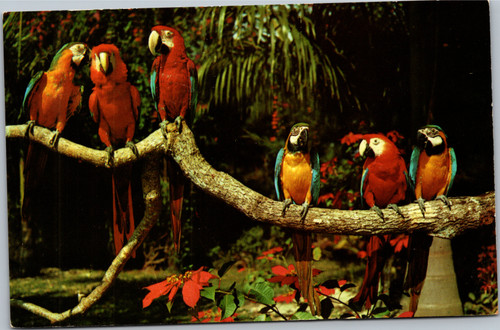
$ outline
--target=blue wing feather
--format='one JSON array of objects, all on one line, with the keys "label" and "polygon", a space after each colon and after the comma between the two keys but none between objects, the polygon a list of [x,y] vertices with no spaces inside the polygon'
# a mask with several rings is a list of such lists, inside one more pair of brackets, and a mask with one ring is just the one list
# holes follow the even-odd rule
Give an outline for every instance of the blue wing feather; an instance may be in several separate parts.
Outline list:
[{"label": "blue wing feather", "polygon": [[320,189],[320,180],[321,176],[320,171],[320,166],[319,155],[317,152],[313,151],[311,153],[312,181],[311,184],[312,204],[316,205],[319,197]]},{"label": "blue wing feather", "polygon": [[420,149],[421,148],[415,147],[412,152],[409,168],[409,182],[412,189],[414,191],[415,186],[416,182],[417,171],[420,155]]},{"label": "blue wing feather", "polygon": [[159,97],[157,89],[158,81],[158,67],[157,60],[155,60],[152,66],[152,69],[150,75],[150,86],[152,97],[154,101],[155,109],[158,110],[158,97]]},{"label": "blue wing feather", "polygon": [[22,113],[26,112],[28,110],[29,104],[27,104],[29,99],[31,98],[31,94],[35,88],[35,87],[40,80],[44,73],[43,71],[38,71],[35,75],[30,81],[25,92],[22,104]]},{"label": "blue wing feather", "polygon": [[281,189],[280,176],[282,164],[284,153],[284,148],[281,148],[277,155],[275,166],[274,181],[275,188],[278,201],[279,200],[281,200]]},{"label": "blue wing feather", "polygon": [[451,174],[451,178],[448,186],[446,192],[447,195],[448,193],[451,188],[453,184],[454,180],[457,170],[457,164],[456,155],[453,148],[449,148],[449,152],[451,159],[451,169],[452,173]]},{"label": "blue wing feather", "polygon": [[361,202],[363,207],[363,203],[364,199],[363,200],[364,194],[364,188],[365,180],[367,179],[368,169],[367,167],[363,172],[361,180],[360,190],[361,198]]}]

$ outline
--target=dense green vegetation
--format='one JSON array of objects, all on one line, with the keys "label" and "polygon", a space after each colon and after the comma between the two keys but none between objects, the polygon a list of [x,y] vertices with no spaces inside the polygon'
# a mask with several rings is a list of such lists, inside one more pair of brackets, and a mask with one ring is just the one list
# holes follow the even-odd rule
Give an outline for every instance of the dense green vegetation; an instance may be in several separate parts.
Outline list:
[{"label": "dense green vegetation", "polygon": [[[200,99],[192,125],[201,153],[216,169],[226,172],[253,189],[274,199],[273,175],[275,156],[283,144],[289,129],[295,122],[306,121],[311,125],[314,146],[319,152],[322,164],[321,207],[360,208],[359,182],[362,160],[355,157],[358,145],[349,143],[348,133],[397,132],[399,146],[409,159],[417,128],[429,122],[444,128],[457,154],[459,170],[451,195],[477,195],[494,189],[489,20],[487,1],[431,3],[427,2],[180,8],[86,11],[14,12],[4,14],[5,108],[6,124],[26,123],[28,117],[20,111],[26,86],[36,72],[47,69],[53,56],[62,45],[71,41],[82,41],[92,47],[102,43],[114,43],[120,50],[129,72],[129,80],[138,88],[142,102],[135,140],[139,141],[159,127],[149,89],[149,71],[154,58],[148,50],[147,42],[151,27],[160,24],[175,27],[182,31],[188,53],[197,65],[200,84]],[[112,260],[111,225],[111,187],[110,172],[55,155],[49,158],[47,175],[43,179],[44,190],[35,206],[39,215],[34,226],[37,239],[36,264],[28,268],[20,255],[20,170],[26,145],[24,141],[7,141],[7,150],[10,266],[12,277],[51,267],[69,271],[74,268],[104,270]],[[257,259],[262,252],[277,246],[284,247],[288,257],[290,241],[287,231],[250,221],[221,202],[191,187],[186,193],[181,254],[175,255],[169,229],[168,190],[164,181],[164,214],[134,259],[127,266],[135,279],[120,280],[116,286],[131,294],[123,297],[115,288],[115,298],[135,305],[121,307],[141,314],[142,287],[160,280],[134,270],[142,269],[180,273],[203,266],[218,268],[231,259],[252,278],[270,276],[270,266]],[[489,276],[496,261],[494,225],[456,238],[453,243],[461,299],[470,314],[489,314],[496,309],[496,274]],[[364,247],[363,238],[317,235],[315,245],[321,249],[321,270],[328,271],[338,265],[343,271],[334,273],[332,278],[360,284],[364,261],[357,256]],[[76,79],[83,87],[82,109],[69,122],[63,133],[64,138],[98,149],[104,149],[97,135],[97,127],[91,119],[87,104],[93,86],[86,68]],[[171,315],[157,306],[157,314],[144,309],[145,316],[118,320],[95,309],[95,324],[151,322],[190,322],[186,310],[176,304]],[[46,298],[55,291],[24,292],[19,289],[22,278],[11,281],[12,297],[30,297],[58,307],[59,300]],[[138,163],[134,167],[134,193],[136,218],[140,220],[143,209]],[[36,318],[18,325],[46,325]],[[80,319],[80,325],[94,324]]]}]

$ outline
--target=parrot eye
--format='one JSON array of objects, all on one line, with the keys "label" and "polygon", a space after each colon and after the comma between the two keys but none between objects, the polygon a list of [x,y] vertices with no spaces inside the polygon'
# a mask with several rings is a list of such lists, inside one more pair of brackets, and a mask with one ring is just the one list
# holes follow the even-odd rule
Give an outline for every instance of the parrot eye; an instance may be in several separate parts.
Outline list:
[{"label": "parrot eye", "polygon": [[172,37],[173,36],[173,32],[169,30],[165,31],[165,36],[168,37]]},{"label": "parrot eye", "polygon": [[372,141],[374,145],[378,145],[380,142],[380,140],[376,138],[377,139],[373,139],[373,141]]}]

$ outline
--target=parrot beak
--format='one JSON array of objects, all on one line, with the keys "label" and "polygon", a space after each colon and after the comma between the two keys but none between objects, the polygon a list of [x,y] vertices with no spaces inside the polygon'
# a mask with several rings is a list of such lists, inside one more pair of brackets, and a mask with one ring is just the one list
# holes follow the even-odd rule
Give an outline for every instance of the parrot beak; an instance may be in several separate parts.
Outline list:
[{"label": "parrot beak", "polygon": [[152,55],[156,56],[160,54],[160,46],[161,48],[160,36],[158,32],[154,31],[152,31],[149,37],[148,44],[149,49],[152,54]]},{"label": "parrot beak", "polygon": [[110,54],[106,52],[102,52],[98,54],[96,54],[96,62],[97,70],[102,72],[106,75],[107,75],[112,72],[115,64],[114,57],[112,53],[110,56]]},{"label": "parrot beak", "polygon": [[362,140],[359,146],[359,152],[360,156],[363,156],[365,153],[368,146],[368,144],[366,140]]}]

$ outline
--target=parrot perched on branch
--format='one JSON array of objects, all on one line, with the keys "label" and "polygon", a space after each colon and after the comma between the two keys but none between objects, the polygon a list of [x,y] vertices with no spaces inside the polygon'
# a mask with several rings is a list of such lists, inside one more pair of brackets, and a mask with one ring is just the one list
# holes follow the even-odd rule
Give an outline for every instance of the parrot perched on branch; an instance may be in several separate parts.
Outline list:
[{"label": "parrot perched on branch", "polygon": [[[410,182],[414,191],[417,202],[424,217],[425,217],[425,207],[424,202],[427,200],[438,199],[443,201],[447,206],[451,208],[451,204],[447,197],[446,197],[453,183],[457,170],[457,163],[454,150],[448,146],[447,137],[441,128],[435,125],[427,125],[418,130],[417,135],[417,144],[412,153],[409,168]],[[415,233],[410,236],[409,245],[409,261],[406,286],[410,293],[410,311],[415,312],[417,309],[419,299],[426,275],[429,251],[433,238],[425,234],[419,233]]]},{"label": "parrot perched on branch", "polygon": [[[385,221],[381,208],[389,207],[402,216],[397,204],[406,199],[407,181],[406,165],[396,145],[383,134],[366,134],[360,144],[359,152],[362,157],[365,153],[367,157],[363,167],[363,172],[361,182],[361,196],[365,203]],[[389,240],[389,235],[370,236],[367,248],[367,263],[363,283],[358,293],[351,301],[355,306],[364,304],[368,308],[377,301],[380,276],[387,258],[387,247]]]},{"label": "parrot perched on branch", "polygon": [[[92,49],[91,57],[92,61],[90,71],[91,79],[95,85],[89,99],[89,108],[94,121],[99,125],[98,133],[101,140],[106,146],[106,151],[108,155],[108,165],[112,166],[114,148],[125,146],[131,149],[136,156],[138,156],[137,148],[132,141],[135,130],[135,125],[139,115],[140,97],[137,89],[127,81],[127,69],[116,46],[111,44],[101,44]],[[119,252],[127,240],[129,240],[134,230],[134,222],[131,179],[132,165],[126,165],[118,168],[112,167],[113,215],[113,226],[115,253]]]},{"label": "parrot perched on branch", "polygon": [[[161,119],[160,128],[166,139],[166,127],[168,123],[173,121],[180,132],[182,120],[188,115],[188,110],[192,115],[196,108],[198,95],[197,88],[197,71],[194,62],[187,56],[183,37],[177,30],[166,26],[154,26],[150,35],[148,43],[151,53],[156,57],[152,65],[150,80],[150,87],[157,111]],[[181,229],[181,218],[185,179],[178,165],[170,158],[166,158],[167,172],[170,189],[170,201],[171,217],[174,246],[178,253],[180,249]]]},{"label": "parrot perched on branch", "polygon": [[[82,66],[89,52],[88,48],[84,43],[74,42],[64,45],[56,54],[51,63],[49,70],[45,72],[40,71],[30,81],[25,93],[22,105],[22,111],[29,114],[28,128],[25,135],[32,133],[34,125],[42,126],[50,129],[54,129],[54,133],[49,141],[52,146],[56,148],[58,139],[68,120],[75,113],[81,102],[81,87],[75,85],[73,81],[77,69]],[[34,143],[29,143],[24,171],[25,181],[22,211],[23,217],[27,220],[31,219],[30,201],[36,193],[40,178],[43,176],[48,155],[48,151],[43,147]]]},{"label": "parrot perched on branch", "polygon": [[[301,122],[293,126],[286,141],[284,148],[280,149],[276,159],[274,179],[275,187],[278,200],[283,200],[283,205],[282,216],[284,216],[287,208],[292,204],[302,205],[301,220],[305,219],[309,207],[317,203],[320,189],[320,166],[319,157],[317,153],[310,150],[309,139],[309,125]],[[319,298],[314,290],[312,280],[312,238],[310,233],[295,230],[291,233],[294,247],[294,255],[301,294],[308,302],[312,315],[320,315],[320,303]]]}]

